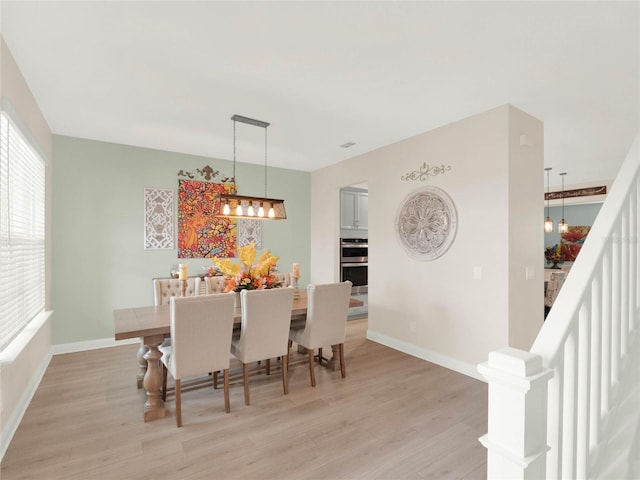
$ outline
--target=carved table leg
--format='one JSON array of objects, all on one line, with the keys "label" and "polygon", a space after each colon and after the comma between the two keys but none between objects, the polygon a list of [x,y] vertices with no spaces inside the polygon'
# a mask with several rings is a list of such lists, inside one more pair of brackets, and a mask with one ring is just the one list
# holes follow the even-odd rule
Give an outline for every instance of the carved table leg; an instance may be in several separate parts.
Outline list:
[{"label": "carved table leg", "polygon": [[144,338],[141,337],[140,340],[141,340],[139,348],[137,352],[137,358],[139,365],[140,372],[137,375],[137,388],[141,389],[143,385],[143,381],[145,374],[147,370],[147,362],[144,356],[148,349],[144,343]]},{"label": "carved table leg", "polygon": [[144,420],[145,422],[165,417],[165,407],[160,394],[160,387],[162,383],[162,377],[159,365],[159,360],[162,353],[158,350],[158,346],[163,343],[164,335],[153,335],[144,337],[144,342],[148,349],[144,356],[147,362],[147,368],[143,382],[147,399],[144,405]]}]

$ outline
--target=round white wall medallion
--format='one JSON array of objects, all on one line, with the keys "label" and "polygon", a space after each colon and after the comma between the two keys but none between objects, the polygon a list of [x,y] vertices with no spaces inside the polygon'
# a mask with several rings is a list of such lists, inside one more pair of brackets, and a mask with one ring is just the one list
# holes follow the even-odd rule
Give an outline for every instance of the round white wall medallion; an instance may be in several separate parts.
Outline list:
[{"label": "round white wall medallion", "polygon": [[396,217],[396,233],[400,242],[408,254],[413,258],[424,261],[433,260],[441,256],[447,251],[454,239],[457,225],[457,217],[455,207],[450,197],[441,188],[430,186],[425,186],[411,192],[405,199],[398,210]]}]

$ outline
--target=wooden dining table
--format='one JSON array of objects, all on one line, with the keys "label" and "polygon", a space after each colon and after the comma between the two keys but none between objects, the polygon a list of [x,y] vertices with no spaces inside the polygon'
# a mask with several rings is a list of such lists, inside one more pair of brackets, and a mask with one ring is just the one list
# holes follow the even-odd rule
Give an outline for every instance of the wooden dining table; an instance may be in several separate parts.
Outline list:
[{"label": "wooden dining table", "polygon": [[[138,376],[138,388],[144,387],[146,398],[143,409],[145,422],[165,417],[165,409],[160,390],[162,382],[162,376],[159,365],[159,360],[162,355],[158,348],[170,333],[170,305],[138,307],[114,310],[115,340],[124,340],[138,337],[142,339],[142,344],[138,354],[140,369]],[[301,291],[299,296],[293,299],[291,314],[292,322],[306,320],[308,305],[306,291]],[[327,366],[331,369],[337,368],[339,354],[337,345],[332,346],[333,355]],[[234,322],[238,328],[241,321],[241,310],[238,305],[235,311]],[[351,298],[349,307],[363,306],[364,302],[355,298]]]}]

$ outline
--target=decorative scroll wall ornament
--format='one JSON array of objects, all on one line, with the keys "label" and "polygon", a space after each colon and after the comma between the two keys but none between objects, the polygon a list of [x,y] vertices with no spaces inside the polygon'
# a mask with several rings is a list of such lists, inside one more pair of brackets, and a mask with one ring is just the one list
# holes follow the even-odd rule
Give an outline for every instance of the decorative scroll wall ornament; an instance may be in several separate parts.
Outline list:
[{"label": "decorative scroll wall ornament", "polygon": [[396,217],[396,233],[399,241],[409,256],[418,260],[427,261],[436,259],[444,254],[453,242],[457,227],[457,216],[454,204],[450,198],[442,189],[431,186],[426,186],[409,193],[398,210]]},{"label": "decorative scroll wall ornament", "polygon": [[144,231],[144,249],[174,249],[174,191],[170,189],[144,188],[144,195],[145,222]]},{"label": "decorative scroll wall ornament", "polygon": [[[215,179],[221,173],[208,165],[206,165],[201,169],[197,168],[194,173],[193,171],[189,172],[181,170],[176,174],[179,176],[186,177],[190,179],[194,179],[198,175],[207,181],[211,181]],[[219,182],[224,183],[234,183],[233,177],[225,177],[218,180]]]},{"label": "decorative scroll wall ornament", "polygon": [[262,236],[261,231],[262,222],[260,220],[256,220],[239,218],[237,221],[237,245],[238,247],[250,245],[253,241],[256,249],[262,249],[261,240]]},{"label": "decorative scroll wall ornament", "polygon": [[452,168],[450,165],[430,166],[425,162],[420,168],[419,170],[415,170],[406,174],[401,177],[401,180],[406,181],[418,180],[423,181],[428,180],[432,176],[443,174],[448,171]]},{"label": "decorative scroll wall ornament", "polygon": [[597,187],[591,187],[569,190],[554,192],[545,193],[545,200],[555,200],[565,198],[573,198],[587,196],[606,195],[607,191],[607,186],[599,186]]}]

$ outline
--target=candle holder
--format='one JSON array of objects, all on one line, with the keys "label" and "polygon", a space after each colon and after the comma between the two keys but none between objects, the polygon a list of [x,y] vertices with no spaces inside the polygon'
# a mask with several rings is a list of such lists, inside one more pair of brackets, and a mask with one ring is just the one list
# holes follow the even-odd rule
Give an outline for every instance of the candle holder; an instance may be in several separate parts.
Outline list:
[{"label": "candle holder", "polygon": [[180,286],[182,297],[186,297],[187,280],[188,279],[179,279]]},{"label": "candle holder", "polygon": [[294,294],[293,298],[295,299],[299,299],[300,297],[300,292],[298,284],[299,278],[299,276],[295,276],[293,275],[291,276],[292,280],[292,285],[294,289]]}]

